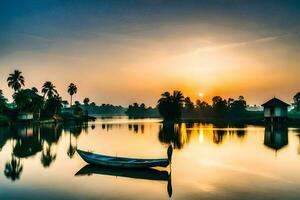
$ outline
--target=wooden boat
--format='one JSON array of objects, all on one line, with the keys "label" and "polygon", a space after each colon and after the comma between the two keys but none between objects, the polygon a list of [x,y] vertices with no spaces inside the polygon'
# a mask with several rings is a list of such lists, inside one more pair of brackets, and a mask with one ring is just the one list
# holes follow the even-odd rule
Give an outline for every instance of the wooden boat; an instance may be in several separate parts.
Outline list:
[{"label": "wooden boat", "polygon": [[153,180],[164,181],[168,181],[169,179],[169,175],[168,171],[162,171],[151,168],[142,169],[122,168],[117,168],[105,167],[97,165],[93,165],[89,164],[79,170],[75,175],[76,176],[81,176],[95,174],[105,175],[112,176],[122,177],[138,179]]},{"label": "wooden boat", "polygon": [[78,149],[77,148],[77,152],[81,157],[84,161],[90,164],[99,165],[109,167],[130,168],[141,168],[162,167],[166,167],[170,164],[171,160],[172,153],[172,149],[171,145],[168,149],[168,158],[156,159],[143,159],[135,158],[115,157],[105,155],[97,154],[96,154]]}]

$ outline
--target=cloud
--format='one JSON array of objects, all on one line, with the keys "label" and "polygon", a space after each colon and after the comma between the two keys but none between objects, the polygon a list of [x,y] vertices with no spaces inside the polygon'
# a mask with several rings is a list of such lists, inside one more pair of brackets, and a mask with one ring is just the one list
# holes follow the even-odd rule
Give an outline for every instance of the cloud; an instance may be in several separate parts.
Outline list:
[{"label": "cloud", "polygon": [[52,40],[43,36],[39,35],[24,33],[17,33],[17,35],[23,36],[33,40],[35,40],[43,42],[54,42],[54,40]]},{"label": "cloud", "polygon": [[221,50],[234,48],[247,46],[249,45],[261,43],[270,42],[278,39],[284,36],[282,35],[280,36],[274,36],[261,38],[253,40],[244,41],[240,42],[229,43],[221,45],[211,46],[204,47],[197,50],[197,51],[204,52],[212,52]]}]

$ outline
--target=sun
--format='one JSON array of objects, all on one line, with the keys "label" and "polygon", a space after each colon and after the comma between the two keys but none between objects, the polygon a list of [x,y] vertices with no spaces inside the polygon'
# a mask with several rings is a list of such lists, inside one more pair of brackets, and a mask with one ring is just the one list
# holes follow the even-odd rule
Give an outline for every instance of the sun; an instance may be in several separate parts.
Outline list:
[{"label": "sun", "polygon": [[203,97],[204,95],[204,93],[200,92],[198,94],[199,97]]}]

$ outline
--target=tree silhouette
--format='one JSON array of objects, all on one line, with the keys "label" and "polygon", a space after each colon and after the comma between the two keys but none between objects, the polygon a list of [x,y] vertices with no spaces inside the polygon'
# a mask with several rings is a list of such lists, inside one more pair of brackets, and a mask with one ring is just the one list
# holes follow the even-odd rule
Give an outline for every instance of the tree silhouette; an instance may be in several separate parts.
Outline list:
[{"label": "tree silhouette", "polygon": [[23,166],[21,162],[20,163],[20,159],[18,159],[13,156],[12,157],[11,161],[7,162],[5,165],[4,173],[7,178],[12,180],[13,181],[20,179],[20,176],[22,172],[23,168]]},{"label": "tree silhouette", "polygon": [[300,92],[299,92],[295,95],[293,96],[295,97],[293,97],[295,109],[298,111],[300,111]]},{"label": "tree silhouette", "polygon": [[90,101],[90,99],[89,98],[84,98],[83,102],[86,107],[89,103]]},{"label": "tree silhouette", "polygon": [[158,105],[157,106],[160,113],[164,120],[170,120],[170,121],[178,119],[181,117],[182,110],[184,99],[184,97],[181,91],[174,91],[172,95],[168,92],[163,93],[158,101]]},{"label": "tree silhouette", "polygon": [[191,100],[190,97],[186,97],[184,100],[185,108],[187,110],[190,112],[192,112],[193,111],[195,107],[194,108],[194,104]]},{"label": "tree silhouette", "polygon": [[75,84],[71,83],[68,87],[68,93],[69,93],[71,97],[70,105],[72,108],[72,99],[73,95],[77,93],[77,86]]},{"label": "tree silhouette", "polygon": [[14,101],[19,109],[23,111],[29,111],[35,113],[39,112],[40,110],[43,106],[44,102],[43,97],[37,94],[34,90],[30,89],[21,89],[21,90],[13,95]]},{"label": "tree silhouette", "polygon": [[231,99],[231,98],[227,101],[228,107],[228,109],[231,115],[236,116],[240,116],[246,112],[246,108],[247,104],[246,101],[243,96],[239,96],[238,100]]},{"label": "tree silhouette", "polygon": [[36,93],[38,93],[38,89],[36,87],[32,87],[31,90]]},{"label": "tree silhouette", "polygon": [[55,96],[56,95],[58,95],[58,93],[55,86],[54,86],[52,82],[48,81],[44,83],[42,87],[42,93],[44,94],[44,98],[46,95],[48,99],[49,99]]},{"label": "tree silhouette", "polygon": [[216,114],[218,116],[224,116],[225,112],[226,114],[227,108],[227,101],[221,97],[220,96],[216,96],[212,98],[213,105],[212,103],[212,105],[214,114]]},{"label": "tree silhouette", "polygon": [[6,107],[7,103],[7,100],[4,96],[2,90],[0,90],[0,113],[2,113]]},{"label": "tree silhouette", "polygon": [[128,108],[125,112],[125,114],[129,116],[131,118],[141,118],[158,115],[157,110],[150,107],[145,107],[147,106],[143,103],[139,105],[138,103],[134,103],[134,104],[128,106]]},{"label": "tree silhouette", "polygon": [[22,87],[23,86],[25,85],[25,80],[23,76],[22,77],[22,72],[18,70],[14,70],[14,72],[8,75],[10,76],[7,78],[8,86],[12,88],[15,92],[18,92]]},{"label": "tree silhouette", "polygon": [[46,112],[50,115],[52,116],[60,112],[62,107],[63,107],[62,100],[62,98],[60,96],[56,95],[51,98],[50,98],[46,101],[45,108]]}]

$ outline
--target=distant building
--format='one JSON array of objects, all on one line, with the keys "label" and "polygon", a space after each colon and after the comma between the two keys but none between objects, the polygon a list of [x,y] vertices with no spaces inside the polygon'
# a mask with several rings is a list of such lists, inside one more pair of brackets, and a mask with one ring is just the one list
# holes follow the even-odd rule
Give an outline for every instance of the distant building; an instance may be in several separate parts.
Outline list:
[{"label": "distant building", "polygon": [[33,113],[21,112],[20,112],[17,117],[19,120],[28,121],[29,120],[33,120],[34,116],[33,117]]},{"label": "distant building", "polygon": [[274,97],[274,98],[270,100],[263,104],[262,105],[264,108],[264,115],[265,119],[272,122],[277,121],[283,121],[287,119],[288,108],[290,105]]}]

